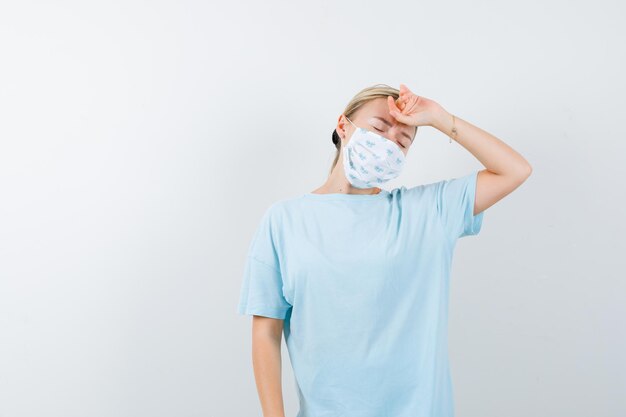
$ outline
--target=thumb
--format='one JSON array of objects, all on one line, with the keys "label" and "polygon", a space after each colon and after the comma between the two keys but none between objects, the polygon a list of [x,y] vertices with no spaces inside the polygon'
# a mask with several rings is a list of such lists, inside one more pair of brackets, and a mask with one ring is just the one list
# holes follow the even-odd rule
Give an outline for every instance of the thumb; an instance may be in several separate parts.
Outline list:
[{"label": "thumb", "polygon": [[411,125],[411,119],[409,116],[394,110],[393,109],[390,113],[395,119],[404,124]]}]

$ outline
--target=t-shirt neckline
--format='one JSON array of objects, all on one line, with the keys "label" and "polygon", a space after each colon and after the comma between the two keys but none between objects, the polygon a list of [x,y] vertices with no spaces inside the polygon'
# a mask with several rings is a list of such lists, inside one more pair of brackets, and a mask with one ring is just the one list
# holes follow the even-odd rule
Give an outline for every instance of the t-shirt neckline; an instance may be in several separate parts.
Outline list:
[{"label": "t-shirt neckline", "polygon": [[326,200],[330,199],[339,200],[369,200],[385,198],[390,194],[386,189],[381,189],[380,193],[374,194],[357,194],[335,193],[327,193],[321,194],[308,192],[308,193],[303,194],[304,197],[313,199]]}]

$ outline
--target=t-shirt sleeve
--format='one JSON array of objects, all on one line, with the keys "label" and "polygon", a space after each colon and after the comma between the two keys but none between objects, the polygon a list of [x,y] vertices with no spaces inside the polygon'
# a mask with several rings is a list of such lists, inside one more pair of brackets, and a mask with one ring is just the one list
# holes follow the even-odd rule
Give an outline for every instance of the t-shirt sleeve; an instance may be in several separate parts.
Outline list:
[{"label": "t-shirt sleeve", "polygon": [[436,183],[436,192],[437,210],[442,222],[443,227],[448,237],[452,241],[465,236],[477,235],[481,229],[484,211],[473,216],[478,171],[474,172],[465,176],[446,180]]},{"label": "t-shirt sleeve", "polygon": [[273,221],[270,207],[263,216],[254,235],[246,257],[238,307],[238,313],[246,315],[257,315],[280,319],[286,318],[287,312],[291,306],[284,297],[283,286],[279,257],[276,248],[276,236],[273,230],[276,226]]}]

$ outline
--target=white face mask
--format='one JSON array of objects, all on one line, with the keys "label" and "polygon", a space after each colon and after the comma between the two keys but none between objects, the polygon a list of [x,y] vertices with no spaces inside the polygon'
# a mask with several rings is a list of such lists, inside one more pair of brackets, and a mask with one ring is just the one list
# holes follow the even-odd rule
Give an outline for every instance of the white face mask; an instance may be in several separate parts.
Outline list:
[{"label": "white face mask", "polygon": [[343,149],[343,162],[344,172],[349,182],[356,188],[368,188],[377,186],[397,177],[404,166],[405,156],[401,149],[395,142],[366,129],[357,127],[350,119],[346,118],[356,129]]}]

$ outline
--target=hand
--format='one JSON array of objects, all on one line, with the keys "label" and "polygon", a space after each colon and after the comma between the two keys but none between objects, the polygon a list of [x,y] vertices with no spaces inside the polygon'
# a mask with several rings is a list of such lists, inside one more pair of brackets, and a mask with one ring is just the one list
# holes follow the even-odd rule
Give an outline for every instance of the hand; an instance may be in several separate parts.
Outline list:
[{"label": "hand", "polygon": [[388,96],[389,113],[399,122],[411,126],[433,126],[441,117],[445,110],[439,104],[434,101],[421,96],[418,96],[411,92],[405,84],[400,84],[400,97],[395,101],[392,96]]}]

